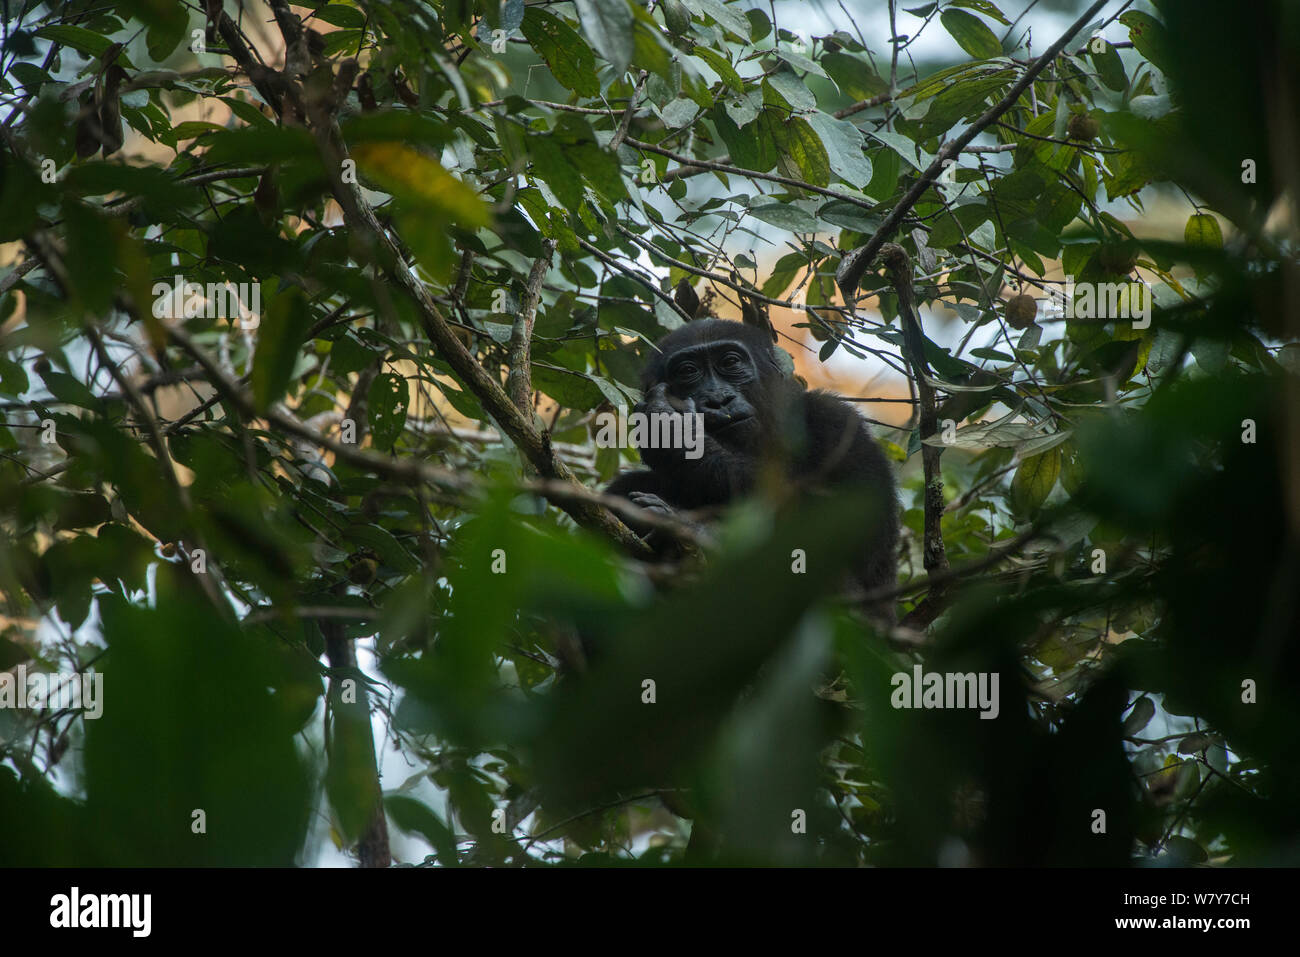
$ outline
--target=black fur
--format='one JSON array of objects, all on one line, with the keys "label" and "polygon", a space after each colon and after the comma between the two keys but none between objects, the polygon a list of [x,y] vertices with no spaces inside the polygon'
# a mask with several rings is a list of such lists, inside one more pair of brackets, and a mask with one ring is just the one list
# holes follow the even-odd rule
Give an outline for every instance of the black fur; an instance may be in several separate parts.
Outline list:
[{"label": "black fur", "polygon": [[[868,425],[850,404],[830,393],[806,390],[781,372],[770,340],[757,329],[729,320],[701,319],[673,331],[660,342],[660,352],[647,364],[642,381],[645,398],[635,411],[704,412],[705,420],[704,456],[691,461],[680,449],[641,449],[647,469],[630,470],[617,477],[607,489],[644,507],[666,512],[724,505],[755,490],[761,469],[774,463],[793,481],[816,488],[866,486],[884,496],[887,515],[878,527],[855,530],[864,544],[855,577],[864,591],[895,584],[898,525],[895,483],[889,463],[871,435]],[[689,363],[687,374],[675,373],[681,362]]]}]

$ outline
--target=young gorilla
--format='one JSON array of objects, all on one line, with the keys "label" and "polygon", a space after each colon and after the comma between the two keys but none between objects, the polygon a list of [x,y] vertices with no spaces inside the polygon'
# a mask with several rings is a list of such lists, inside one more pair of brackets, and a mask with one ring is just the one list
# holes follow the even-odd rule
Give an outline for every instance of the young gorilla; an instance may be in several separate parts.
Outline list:
[{"label": "young gorilla", "polygon": [[855,565],[855,579],[865,591],[895,584],[898,529],[895,483],[888,462],[855,408],[828,392],[808,391],[781,372],[769,337],[754,327],[733,321],[700,318],[672,332],[659,343],[660,350],[642,373],[644,400],[634,411],[646,413],[702,413],[705,433],[703,456],[691,460],[681,448],[641,448],[642,461],[650,468],[628,471],[615,478],[607,490],[642,507],[662,512],[724,505],[753,491],[763,466],[777,463],[793,482],[823,488],[859,485],[874,489],[885,500],[884,518],[873,528],[853,531],[862,536],[862,555]]}]

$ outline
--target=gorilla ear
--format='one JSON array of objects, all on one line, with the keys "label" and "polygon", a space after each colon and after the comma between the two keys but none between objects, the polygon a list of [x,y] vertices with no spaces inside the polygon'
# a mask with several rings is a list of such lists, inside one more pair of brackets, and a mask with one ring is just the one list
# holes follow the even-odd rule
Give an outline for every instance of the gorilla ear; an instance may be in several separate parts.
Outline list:
[{"label": "gorilla ear", "polygon": [[770,320],[766,304],[741,294],[742,322],[770,336],[772,343],[778,342],[778,335]]},{"label": "gorilla ear", "polygon": [[690,319],[700,318],[700,299],[689,281],[684,276],[676,285],[673,298],[676,303]]}]

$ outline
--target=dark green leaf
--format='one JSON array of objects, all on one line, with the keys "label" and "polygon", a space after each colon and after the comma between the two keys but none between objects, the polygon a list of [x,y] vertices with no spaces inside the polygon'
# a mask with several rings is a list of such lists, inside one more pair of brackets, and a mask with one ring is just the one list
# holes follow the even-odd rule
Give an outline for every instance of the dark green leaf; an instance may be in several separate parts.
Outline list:
[{"label": "dark green leaf", "polygon": [[940,19],[943,25],[965,52],[977,59],[990,59],[1001,55],[1001,45],[994,33],[980,18],[962,10],[951,7],[941,14]]}]

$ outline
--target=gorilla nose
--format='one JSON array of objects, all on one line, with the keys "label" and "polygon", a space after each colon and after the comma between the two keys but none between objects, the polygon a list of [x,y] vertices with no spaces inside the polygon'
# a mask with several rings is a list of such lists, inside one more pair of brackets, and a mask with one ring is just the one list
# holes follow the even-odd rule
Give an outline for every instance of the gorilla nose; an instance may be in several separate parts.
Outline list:
[{"label": "gorilla nose", "polygon": [[702,404],[704,410],[712,412],[719,412],[724,410],[734,399],[734,395],[725,395],[721,396],[710,396],[703,399]]}]

